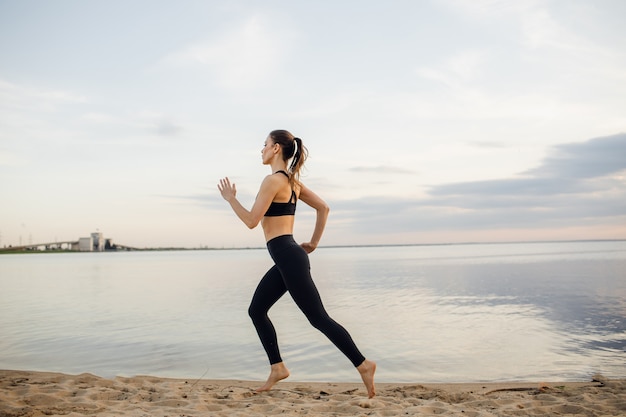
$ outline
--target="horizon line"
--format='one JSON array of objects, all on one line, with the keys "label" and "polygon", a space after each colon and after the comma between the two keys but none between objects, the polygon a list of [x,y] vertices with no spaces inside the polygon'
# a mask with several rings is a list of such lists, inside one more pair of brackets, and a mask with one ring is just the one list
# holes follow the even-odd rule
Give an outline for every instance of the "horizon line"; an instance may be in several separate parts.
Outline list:
[{"label": "horizon line", "polygon": [[[371,247],[397,247],[420,246],[437,246],[458,245],[497,244],[512,244],[535,243],[563,243],[586,242],[617,242],[626,241],[626,238],[617,238],[615,239],[575,239],[553,240],[543,240],[497,241],[492,241],[482,242],[478,241],[456,242],[434,243],[416,243],[362,244],[319,245],[316,249],[333,248],[348,248]],[[215,247],[210,247],[206,246],[204,247],[146,247],[138,250],[228,250],[249,250],[266,249],[265,246]]]}]

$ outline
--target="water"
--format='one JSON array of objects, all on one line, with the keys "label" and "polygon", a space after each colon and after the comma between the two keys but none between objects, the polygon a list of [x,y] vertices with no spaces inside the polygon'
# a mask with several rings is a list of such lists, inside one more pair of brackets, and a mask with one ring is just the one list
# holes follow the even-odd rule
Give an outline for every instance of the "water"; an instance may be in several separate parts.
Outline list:
[{"label": "water", "polygon": [[[319,248],[311,257],[313,274],[329,313],[347,328],[365,355],[379,362],[378,382],[441,382],[587,380],[597,372],[609,377],[626,378],[626,241],[612,242],[586,242],[339,248]],[[0,369],[22,369],[76,373],[89,372],[106,377],[146,374],[172,377],[265,380],[268,371],[267,360],[247,314],[247,306],[259,278],[272,265],[266,250],[248,250],[0,255]],[[351,365],[322,335],[312,328],[287,295],[270,312],[278,333],[284,359],[292,372],[292,380],[321,381],[359,381]]]}]

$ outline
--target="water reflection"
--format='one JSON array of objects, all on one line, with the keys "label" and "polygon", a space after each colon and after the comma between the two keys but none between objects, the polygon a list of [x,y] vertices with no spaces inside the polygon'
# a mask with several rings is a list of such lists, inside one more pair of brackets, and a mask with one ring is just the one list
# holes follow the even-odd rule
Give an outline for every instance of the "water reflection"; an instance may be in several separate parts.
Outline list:
[{"label": "water reflection", "polygon": [[[624,242],[592,243],[379,248],[319,249],[312,258],[313,273],[330,315],[346,326],[366,355],[379,361],[379,380],[407,382],[586,379],[595,372],[624,378],[626,369],[622,359],[626,344],[626,248]],[[265,250],[232,251],[6,256],[0,257],[0,368],[96,373],[104,376],[146,374],[185,377],[222,378],[265,379],[268,363],[247,314],[247,305],[258,280],[271,264]],[[278,330],[282,350],[296,380],[358,381],[358,377],[347,361],[320,333],[313,329],[287,295],[269,312]]]}]

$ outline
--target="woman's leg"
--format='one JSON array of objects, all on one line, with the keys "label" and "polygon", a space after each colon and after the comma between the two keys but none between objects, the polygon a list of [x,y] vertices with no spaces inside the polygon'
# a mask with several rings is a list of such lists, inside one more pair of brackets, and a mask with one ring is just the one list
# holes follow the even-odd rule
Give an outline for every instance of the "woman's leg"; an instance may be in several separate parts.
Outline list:
[{"label": "woman's leg", "polygon": [[358,349],[347,330],[329,316],[324,307],[317,289],[310,274],[310,267],[308,256],[304,250],[294,249],[290,256],[280,263],[279,267],[287,288],[291,296],[313,326],[326,335],[329,339],[352,363],[358,371],[366,388],[369,398],[373,398],[376,394],[374,380],[376,368],[376,363],[365,358]]},{"label": "woman's leg", "polygon": [[280,355],[275,329],[267,314],[269,310],[281,297],[286,291],[285,285],[278,269],[274,265],[265,275],[260,282],[254,294],[248,311],[270,362],[271,366],[270,374],[265,384],[256,390],[259,392],[270,390],[277,382],[288,377],[290,373],[284,364]]},{"label": "woman's leg", "polygon": [[366,359],[358,349],[347,330],[329,316],[324,307],[320,296],[311,276],[308,256],[302,248],[297,247],[290,251],[288,256],[282,257],[281,262],[277,264],[281,273],[287,289],[295,302],[313,326],[327,336],[330,341],[357,367]]},{"label": "woman's leg", "polygon": [[[308,255],[301,246],[297,244],[291,235],[284,235],[268,241],[268,250],[277,267],[284,282],[285,287],[312,325],[324,333],[338,349],[346,355],[357,369],[366,387],[370,399],[375,395],[374,376],[376,369],[376,364],[362,356],[348,332],[328,315],[322,304],[321,298],[310,274],[310,265]],[[272,380],[271,374],[266,385],[268,389],[280,379]],[[274,367],[283,366],[281,362],[272,366],[272,375],[276,372]]]},{"label": "woman's leg", "polygon": [[277,341],[277,337],[275,329],[271,321],[268,316],[269,309],[284,295],[287,290],[280,272],[275,265],[266,273],[257,286],[249,307],[248,313],[257,331],[259,337],[268,357],[271,365],[282,361]]}]

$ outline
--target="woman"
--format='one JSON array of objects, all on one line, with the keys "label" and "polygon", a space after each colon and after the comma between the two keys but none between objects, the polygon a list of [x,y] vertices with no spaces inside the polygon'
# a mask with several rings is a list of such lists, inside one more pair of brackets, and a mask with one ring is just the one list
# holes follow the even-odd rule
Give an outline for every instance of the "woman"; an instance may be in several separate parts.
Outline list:
[{"label": "woman", "polygon": [[[265,384],[259,388],[258,392],[270,390],[277,382],[288,377],[289,372],[280,355],[275,329],[267,314],[270,308],[288,291],[293,299],[312,325],[323,333],[344,353],[357,369],[366,387],[369,399],[375,396],[374,375],[377,364],[368,360],[361,354],[347,331],[327,314],[311,276],[308,254],[315,250],[320,240],[326,224],[329,208],[323,200],[299,181],[300,173],[307,156],[307,151],[301,140],[285,130],[275,130],[268,135],[262,150],[262,162],[271,167],[272,173],[264,178],[251,211],[244,208],[236,197],[236,186],[226,178],[220,180],[218,188],[223,198],[229,202],[236,215],[251,229],[261,223],[269,252],[275,264],[264,276],[257,287],[249,308],[249,313],[271,365],[270,374]],[[294,214],[298,199],[315,209],[317,214],[311,241],[298,245],[293,238]]]}]

